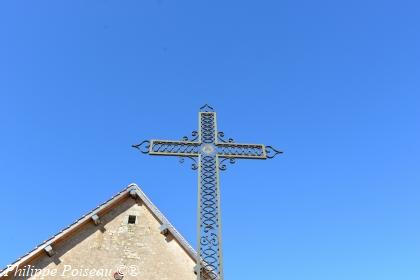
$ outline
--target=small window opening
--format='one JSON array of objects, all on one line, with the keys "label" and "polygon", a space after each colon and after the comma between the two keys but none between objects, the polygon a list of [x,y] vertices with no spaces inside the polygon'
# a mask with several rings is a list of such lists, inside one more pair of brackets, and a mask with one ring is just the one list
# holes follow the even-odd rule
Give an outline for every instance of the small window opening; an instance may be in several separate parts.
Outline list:
[{"label": "small window opening", "polygon": [[128,224],[135,224],[136,222],[136,216],[134,215],[129,215],[128,220]]}]

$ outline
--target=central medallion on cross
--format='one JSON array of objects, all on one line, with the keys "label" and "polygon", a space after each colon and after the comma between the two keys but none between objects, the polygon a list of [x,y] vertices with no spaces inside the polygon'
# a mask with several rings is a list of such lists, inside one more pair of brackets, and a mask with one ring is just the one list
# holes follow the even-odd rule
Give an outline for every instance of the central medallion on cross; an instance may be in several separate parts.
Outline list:
[{"label": "central medallion on cross", "polygon": [[215,148],[213,144],[202,144],[201,148],[201,152],[206,155],[210,155],[214,153],[216,149]]}]

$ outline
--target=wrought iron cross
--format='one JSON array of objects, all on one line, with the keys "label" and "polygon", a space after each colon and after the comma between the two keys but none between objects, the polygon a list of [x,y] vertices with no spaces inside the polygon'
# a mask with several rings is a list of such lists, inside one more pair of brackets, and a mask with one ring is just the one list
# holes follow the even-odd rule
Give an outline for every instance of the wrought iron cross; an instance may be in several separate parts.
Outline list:
[{"label": "wrought iron cross", "polygon": [[230,138],[226,140],[223,132],[217,132],[216,115],[213,108],[206,104],[206,105],[200,108],[199,117],[199,130],[192,132],[192,140],[185,136],[180,141],[164,140],[146,140],[139,144],[132,146],[138,149],[143,153],[151,155],[174,156],[181,157],[181,163],[185,157],[193,159],[192,169],[197,170],[199,175],[198,192],[198,223],[197,227],[198,239],[197,266],[197,280],[210,279],[216,279],[223,280],[222,246],[221,231],[222,228],[221,221],[219,181],[219,170],[226,170],[225,160],[235,164],[236,159],[270,159],[283,152],[277,150],[270,146],[266,146],[261,144],[242,144],[236,143]]}]

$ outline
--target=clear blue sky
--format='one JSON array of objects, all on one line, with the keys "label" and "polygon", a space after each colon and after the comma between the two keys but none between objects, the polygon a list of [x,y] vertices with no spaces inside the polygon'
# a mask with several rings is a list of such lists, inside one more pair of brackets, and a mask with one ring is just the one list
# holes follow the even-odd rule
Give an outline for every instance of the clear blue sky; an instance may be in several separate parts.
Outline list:
[{"label": "clear blue sky", "polygon": [[197,128],[197,110],[205,103],[212,104],[218,112],[219,128],[239,142],[260,142],[284,149],[285,155],[271,161],[240,161],[221,175],[226,279],[349,280],[419,280],[420,273],[420,11],[418,1],[378,1],[371,0],[339,1],[170,1],[166,0],[120,1],[9,1],[0,3],[0,207],[2,222],[0,233],[0,265],[5,266],[133,181],[139,185],[195,247],[196,173],[173,158],[158,158],[140,154],[129,146],[144,139],[155,138],[177,139]]}]

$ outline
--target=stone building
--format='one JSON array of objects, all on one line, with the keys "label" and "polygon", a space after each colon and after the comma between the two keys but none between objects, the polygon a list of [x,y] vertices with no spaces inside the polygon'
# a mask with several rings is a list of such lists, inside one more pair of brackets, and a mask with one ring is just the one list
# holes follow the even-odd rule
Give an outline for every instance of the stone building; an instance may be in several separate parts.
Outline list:
[{"label": "stone building", "polygon": [[174,280],[192,280],[197,278],[194,272],[196,254],[194,250],[181,235],[147,197],[137,185],[131,184],[112,198],[55,235],[4,269],[0,274],[1,279],[93,279]]}]

